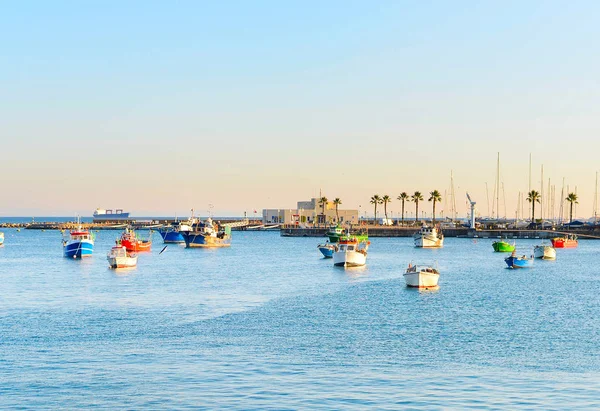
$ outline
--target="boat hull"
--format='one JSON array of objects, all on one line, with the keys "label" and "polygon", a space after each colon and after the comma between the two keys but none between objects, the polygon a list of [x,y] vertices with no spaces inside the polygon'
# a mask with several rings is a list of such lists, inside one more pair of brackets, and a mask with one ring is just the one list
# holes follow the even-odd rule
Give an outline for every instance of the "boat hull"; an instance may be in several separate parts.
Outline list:
[{"label": "boat hull", "polygon": [[111,268],[128,268],[135,267],[137,264],[137,256],[133,257],[107,257],[107,259]]},{"label": "boat hull", "polygon": [[578,245],[578,240],[559,238],[553,238],[555,239],[551,239],[552,245],[555,248],[576,248]]},{"label": "boat hull", "polygon": [[226,235],[222,238],[211,236],[206,236],[202,233],[186,232],[182,234],[187,248],[212,248],[227,247],[231,246],[231,236]]},{"label": "boat hull", "polygon": [[158,230],[162,238],[164,243],[185,243],[185,240],[180,232],[171,230],[171,231]]},{"label": "boat hull", "polygon": [[139,240],[135,241],[125,240],[121,240],[120,244],[125,247],[128,252],[140,252],[151,251],[151,247],[152,243],[150,241],[146,240]]},{"label": "boat hull", "polygon": [[333,258],[333,255],[337,248],[334,246],[330,244],[319,245],[318,247],[317,247],[322,254],[323,254],[324,258]]},{"label": "boat hull", "polygon": [[334,266],[351,267],[364,266],[366,263],[366,253],[355,251],[337,251],[333,253],[333,260]]},{"label": "boat hull", "polygon": [[64,257],[71,258],[75,259],[89,257],[93,254],[94,243],[90,241],[74,241],[72,242],[68,242],[64,247]]},{"label": "boat hull", "polygon": [[534,257],[537,258],[548,260],[555,260],[556,258],[556,251],[553,247],[549,246],[548,246],[539,245],[534,247]]},{"label": "boat hull", "polygon": [[505,259],[505,261],[509,268],[529,268],[533,267],[533,259],[529,258],[516,257],[510,256]]},{"label": "boat hull", "polygon": [[492,243],[492,246],[494,250],[494,252],[511,252],[515,250],[515,246],[514,244],[510,244],[504,241],[496,241]]},{"label": "boat hull", "polygon": [[404,273],[404,278],[407,286],[410,287],[420,288],[431,287],[437,287],[439,279],[439,274],[437,273],[422,271],[418,272]]},{"label": "boat hull", "polygon": [[443,248],[443,236],[442,238],[424,235],[416,234],[414,237],[414,243],[415,247],[422,248]]}]

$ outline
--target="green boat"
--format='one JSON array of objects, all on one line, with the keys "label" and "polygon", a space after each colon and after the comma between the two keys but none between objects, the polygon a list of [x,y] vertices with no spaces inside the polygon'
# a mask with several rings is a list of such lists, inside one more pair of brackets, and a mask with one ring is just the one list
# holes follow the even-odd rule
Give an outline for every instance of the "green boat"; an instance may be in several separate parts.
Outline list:
[{"label": "green boat", "polygon": [[502,240],[499,240],[492,243],[493,248],[495,252],[511,252],[515,250],[515,243],[511,244],[507,242]]},{"label": "green boat", "polygon": [[332,243],[338,243],[340,238],[343,234],[344,229],[340,225],[336,225],[338,226],[332,227],[327,231],[325,235],[329,238],[329,242]]}]

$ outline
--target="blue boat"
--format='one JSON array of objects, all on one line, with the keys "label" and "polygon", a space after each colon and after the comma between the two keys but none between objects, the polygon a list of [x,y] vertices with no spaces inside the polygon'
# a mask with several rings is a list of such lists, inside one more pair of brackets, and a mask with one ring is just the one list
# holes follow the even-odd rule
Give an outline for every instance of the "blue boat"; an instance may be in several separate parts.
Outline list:
[{"label": "blue boat", "polygon": [[162,238],[164,243],[184,243],[185,239],[179,231],[174,229],[175,228],[168,226],[170,227],[165,227],[158,229],[158,231]]},{"label": "blue boat", "polygon": [[533,267],[534,260],[533,256],[529,257],[524,255],[519,258],[513,251],[513,254],[505,259],[505,261],[509,268],[529,268]]},{"label": "blue boat", "polygon": [[193,248],[200,247],[204,248],[223,247],[229,247],[231,244],[231,226],[220,227],[213,223],[211,218],[209,218],[204,222],[200,222],[196,223],[192,226],[190,231],[180,231],[180,233],[183,237],[187,248]]},{"label": "blue boat", "polygon": [[318,245],[317,247],[322,254],[323,254],[324,258],[333,258],[333,253],[339,248],[334,244],[332,244],[328,242],[326,242],[326,243]]},{"label": "blue boat", "polygon": [[92,255],[94,246],[94,236],[89,232],[82,229],[80,225],[77,230],[72,230],[69,234],[69,239],[67,240],[63,239],[63,244],[64,256],[68,258],[78,259],[79,258],[89,257]]}]

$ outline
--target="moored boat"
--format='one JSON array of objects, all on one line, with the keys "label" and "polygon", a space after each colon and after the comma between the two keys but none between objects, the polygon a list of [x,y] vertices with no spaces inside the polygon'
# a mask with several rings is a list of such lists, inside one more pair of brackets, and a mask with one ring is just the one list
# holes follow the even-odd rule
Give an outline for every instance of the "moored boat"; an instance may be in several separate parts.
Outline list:
[{"label": "moored boat", "polygon": [[317,247],[322,254],[323,254],[324,258],[332,258],[334,253],[334,252],[338,250],[338,246],[337,244],[333,244],[329,242],[327,242],[323,244],[319,244]]},{"label": "moored boat", "polygon": [[570,234],[571,235],[566,235],[562,237],[558,237],[554,238],[551,239],[552,245],[555,248],[576,248],[578,245],[578,241],[577,236]]},{"label": "moored boat", "polygon": [[327,231],[325,235],[329,238],[329,242],[332,243],[337,243],[342,235],[344,230],[341,225],[338,224],[338,225],[334,227],[330,227],[328,231]]},{"label": "moored boat", "polygon": [[192,226],[196,221],[195,219],[191,219],[187,221],[178,222],[180,221],[174,222],[167,226],[159,228],[158,231],[162,238],[164,243],[185,243],[185,240],[181,232],[186,231],[190,231]]},{"label": "moored boat", "polygon": [[414,242],[415,247],[424,248],[439,248],[443,247],[444,235],[435,227],[430,227],[425,225],[421,227],[420,231],[413,236]]},{"label": "moored boat", "polygon": [[83,229],[80,224],[77,229],[70,231],[68,239],[63,239],[63,251],[65,257],[77,259],[92,256],[94,245],[94,235],[88,231]]},{"label": "moored boat", "polygon": [[492,243],[492,246],[494,250],[494,252],[511,252],[515,250],[515,243],[511,244],[506,241],[502,240],[497,240]]},{"label": "moored boat", "polygon": [[137,254],[127,252],[126,247],[117,245],[111,248],[111,251],[107,255],[107,259],[111,268],[126,268],[135,267],[137,264]]},{"label": "moored boat", "polygon": [[551,246],[546,244],[542,244],[540,245],[536,245],[534,248],[534,258],[540,258],[546,260],[555,260],[556,258],[556,249]]},{"label": "moored boat", "polygon": [[427,287],[436,287],[438,284],[440,274],[437,268],[427,265],[418,264],[414,265],[410,264],[407,269],[403,276],[407,286],[410,287],[424,288]]},{"label": "moored boat", "polygon": [[220,226],[214,223],[210,217],[206,221],[202,222],[200,221],[192,225],[191,229],[188,231],[180,231],[183,237],[187,248],[204,248],[227,247],[231,246],[231,242],[232,238],[231,233],[231,227],[227,226]]},{"label": "moored boat", "polygon": [[142,252],[151,250],[152,242],[151,237],[147,239],[143,239],[139,238],[134,230],[130,228],[126,228],[118,241],[118,245],[124,246],[128,252]]},{"label": "moored boat", "polygon": [[529,268],[533,267],[533,263],[534,261],[533,256],[529,257],[523,255],[520,257],[517,256],[515,251],[513,251],[512,255],[506,258],[505,261],[509,268]]},{"label": "moored boat", "polygon": [[2,232],[0,232],[0,246],[3,245],[4,241],[4,233]]},{"label": "moored boat", "polygon": [[366,262],[368,247],[370,243],[366,234],[361,234],[357,235],[347,235],[339,237],[338,250],[333,252],[333,258],[334,266],[353,267],[360,266],[364,266]]}]

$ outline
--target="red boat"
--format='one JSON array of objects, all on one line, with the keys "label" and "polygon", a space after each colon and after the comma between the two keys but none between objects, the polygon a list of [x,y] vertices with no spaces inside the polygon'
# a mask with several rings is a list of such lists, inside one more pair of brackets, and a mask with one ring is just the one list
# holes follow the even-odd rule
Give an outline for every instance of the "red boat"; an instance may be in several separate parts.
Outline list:
[{"label": "red boat", "polygon": [[150,251],[152,243],[151,239],[144,240],[137,237],[135,231],[130,229],[126,229],[117,243],[125,247],[128,252],[137,252]]},{"label": "red boat", "polygon": [[574,235],[568,235],[563,237],[559,237],[551,239],[552,245],[555,248],[576,248],[578,245],[578,241],[576,236]]}]

